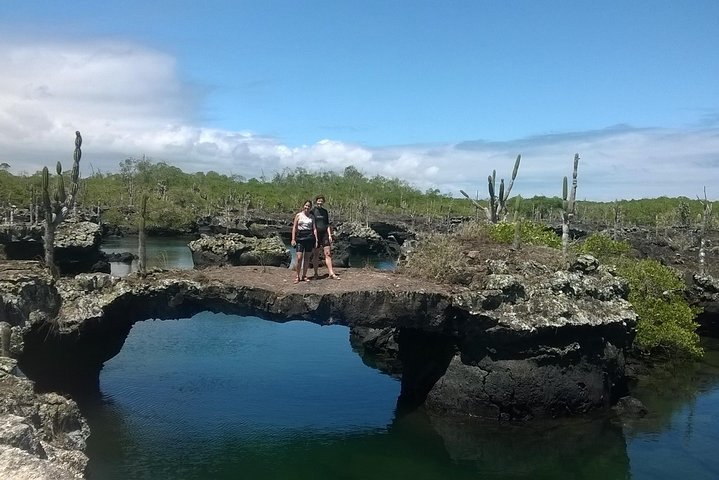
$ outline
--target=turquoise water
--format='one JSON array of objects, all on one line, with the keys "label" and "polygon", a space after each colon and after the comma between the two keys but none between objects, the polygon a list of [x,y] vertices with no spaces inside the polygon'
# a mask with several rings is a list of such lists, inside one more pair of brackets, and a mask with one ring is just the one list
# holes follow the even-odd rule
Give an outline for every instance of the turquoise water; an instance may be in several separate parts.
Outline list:
[{"label": "turquoise water", "polygon": [[[524,479],[549,478],[604,479],[623,478],[642,479],[719,478],[719,460],[715,452],[719,444],[719,376],[716,350],[710,350],[707,360],[678,375],[674,371],[634,392],[653,412],[645,418],[623,425],[599,417],[512,425],[431,419],[418,412],[401,416],[396,410],[399,381],[366,366],[349,345],[347,327],[320,326],[305,322],[275,323],[254,318],[204,312],[189,319],[137,322],[119,355],[107,362],[101,374],[102,399],[81,404],[93,432],[88,444],[90,479],[403,479]],[[667,386],[662,394],[656,385]]]}]

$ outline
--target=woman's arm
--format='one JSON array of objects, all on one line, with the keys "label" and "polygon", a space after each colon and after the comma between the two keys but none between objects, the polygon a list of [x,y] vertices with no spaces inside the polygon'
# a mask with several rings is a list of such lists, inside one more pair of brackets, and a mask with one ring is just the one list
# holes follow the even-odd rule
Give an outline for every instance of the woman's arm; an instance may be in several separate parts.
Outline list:
[{"label": "woman's arm", "polygon": [[291,234],[291,246],[295,247],[296,243],[296,236],[298,221],[299,214],[296,214],[293,220],[293,224]]}]

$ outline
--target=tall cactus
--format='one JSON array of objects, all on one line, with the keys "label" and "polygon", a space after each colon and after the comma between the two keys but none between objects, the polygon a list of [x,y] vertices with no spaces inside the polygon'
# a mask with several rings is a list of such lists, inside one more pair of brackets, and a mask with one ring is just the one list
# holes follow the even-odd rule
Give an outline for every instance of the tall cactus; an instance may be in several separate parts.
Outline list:
[{"label": "tall cactus", "polygon": [[504,178],[500,180],[499,190],[496,189],[496,170],[493,170],[492,175],[488,175],[488,183],[489,203],[488,207],[484,207],[462,190],[459,192],[474,204],[475,208],[484,210],[488,220],[492,223],[497,223],[500,219],[505,220],[508,213],[508,209],[506,203],[513,187],[513,184],[516,178],[521,159],[521,154],[516,158],[510,182],[508,187],[505,192]]},{"label": "tall cactus", "polygon": [[701,222],[699,234],[699,273],[703,276],[706,272],[706,230],[711,218],[713,203],[708,201],[706,193],[706,187],[704,187],[704,199],[698,198],[704,208],[701,215]]},{"label": "tall cactus", "polygon": [[43,167],[42,178],[42,201],[45,217],[44,245],[45,253],[45,264],[56,277],[58,272],[54,260],[54,244],[56,227],[64,220],[73,207],[75,203],[79,186],[79,164],[82,153],[81,149],[82,139],[80,132],[76,130],[75,147],[73,157],[73,165],[70,175],[70,187],[69,194],[65,187],[61,164],[58,160],[56,167],[57,177],[57,187],[51,200],[50,193],[50,175],[47,167]]},{"label": "tall cactus", "polygon": [[563,179],[563,191],[562,196],[563,204],[562,221],[563,219],[562,232],[562,252],[566,261],[568,252],[570,224],[574,218],[576,205],[577,173],[579,158],[579,154],[575,154],[574,158],[571,191],[568,192],[568,180],[566,176]]},{"label": "tall cactus", "polygon": [[522,155],[518,155],[515,161],[510,182],[508,187],[505,193],[504,179],[500,179],[500,184],[498,193],[496,189],[496,170],[493,170],[492,176],[488,176],[489,203],[488,218],[492,223],[497,223],[500,219],[505,220],[508,212],[506,204],[512,189],[514,182],[516,178]]},{"label": "tall cactus", "polygon": [[146,261],[147,257],[146,252],[146,227],[147,207],[148,195],[144,194],[141,201],[141,205],[138,230],[138,270],[141,276],[146,273]]}]

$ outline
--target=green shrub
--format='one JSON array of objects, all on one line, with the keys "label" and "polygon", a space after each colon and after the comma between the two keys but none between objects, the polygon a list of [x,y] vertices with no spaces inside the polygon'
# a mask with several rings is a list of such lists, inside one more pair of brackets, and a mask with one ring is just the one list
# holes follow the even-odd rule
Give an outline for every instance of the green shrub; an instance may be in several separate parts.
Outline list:
[{"label": "green shrub", "polygon": [[695,331],[698,326],[694,319],[697,312],[689,306],[682,294],[685,284],[676,272],[654,260],[639,260],[627,259],[619,264],[618,273],[628,281],[630,288],[629,300],[633,305],[638,317],[635,346],[642,350],[652,353],[659,353],[675,356],[700,357],[704,354],[699,344],[699,336]]},{"label": "green shrub", "polygon": [[124,212],[119,208],[110,208],[102,211],[100,218],[102,222],[112,225],[123,226],[130,226],[132,223],[132,217],[135,215],[128,214]]},{"label": "green shrub", "polygon": [[601,261],[606,263],[607,262],[630,253],[631,249],[631,245],[626,241],[616,241],[605,234],[597,233],[593,233],[582,242],[577,249],[579,254],[591,254]]},{"label": "green shrub", "polygon": [[[548,246],[555,248],[561,247],[561,238],[552,229],[541,224],[529,221],[523,221],[521,224],[521,244]],[[488,225],[488,229],[490,238],[498,243],[509,244],[513,243],[515,232],[515,224],[511,222],[502,222]]]}]

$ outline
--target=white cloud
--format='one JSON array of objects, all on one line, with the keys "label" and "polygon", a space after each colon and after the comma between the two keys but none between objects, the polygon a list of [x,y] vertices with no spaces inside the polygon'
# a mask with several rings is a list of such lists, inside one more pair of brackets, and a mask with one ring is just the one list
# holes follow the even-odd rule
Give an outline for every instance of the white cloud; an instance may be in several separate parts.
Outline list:
[{"label": "white cloud", "polygon": [[330,139],[297,147],[285,145],[275,139],[250,132],[227,131],[199,126],[193,120],[198,113],[199,95],[179,80],[174,59],[167,54],[132,44],[120,42],[17,44],[0,42],[0,64],[4,65],[0,82],[0,162],[10,163],[14,172],[32,172],[58,160],[70,163],[75,130],[81,130],[84,138],[82,172],[87,175],[91,167],[113,172],[125,157],[146,155],[156,161],[165,161],[188,171],[214,171],[252,176],[268,175],[286,168],[341,171],[350,164],[366,174],[399,177],[424,190],[431,187],[456,196],[460,189],[486,195],[486,177],[496,168],[498,177],[508,180],[517,154],[523,155],[513,193],[525,195],[560,195],[562,176],[570,175],[574,152],[580,153],[578,197],[599,200],[683,195],[694,198],[705,184],[712,199],[719,195],[719,128],[715,124],[691,130],[645,129],[618,126],[599,131],[556,134],[499,142],[472,141],[458,144],[394,146],[372,148]]}]

